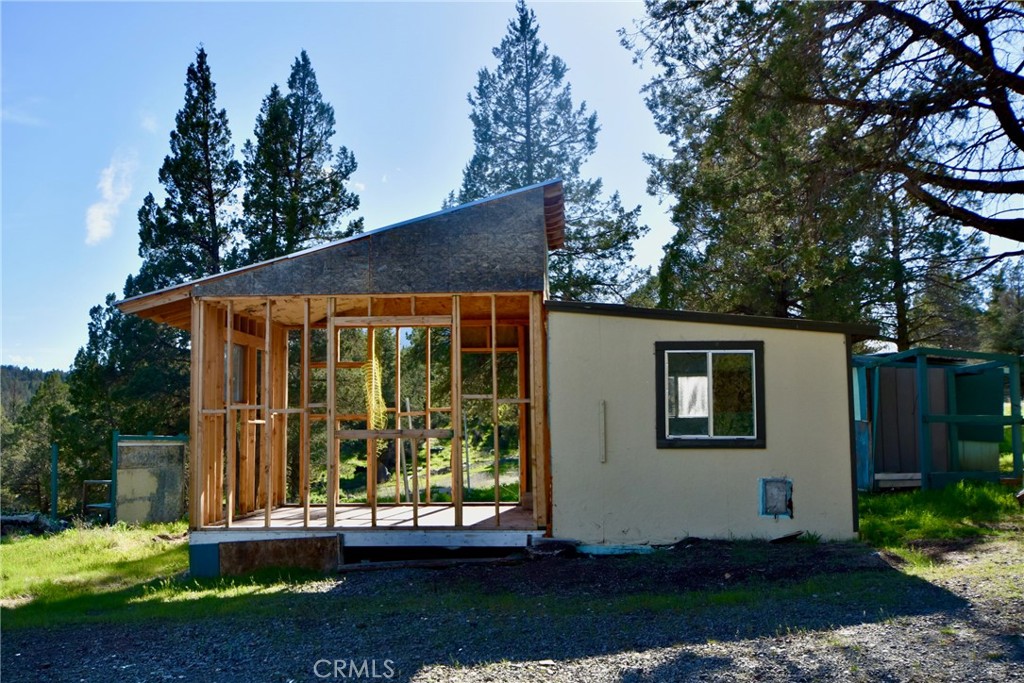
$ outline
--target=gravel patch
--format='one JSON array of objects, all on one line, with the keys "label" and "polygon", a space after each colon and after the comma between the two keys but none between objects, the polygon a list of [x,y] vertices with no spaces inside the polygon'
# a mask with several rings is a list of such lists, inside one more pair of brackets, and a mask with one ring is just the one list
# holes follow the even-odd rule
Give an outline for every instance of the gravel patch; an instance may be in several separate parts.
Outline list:
[{"label": "gravel patch", "polygon": [[[1024,617],[1019,599],[1007,600],[1006,587],[1022,586],[1020,542],[988,541],[934,549],[948,571],[931,583],[905,574],[886,557],[857,544],[788,545],[692,541],[654,555],[620,558],[542,558],[511,565],[467,565],[436,569],[403,569],[351,573],[297,586],[294,594],[248,599],[274,601],[274,616],[253,619],[197,616],[186,622],[122,624],[3,631],[0,652],[3,681],[319,681],[327,680],[464,681],[625,681],[1024,681]],[[984,564],[991,572],[969,571]]]}]

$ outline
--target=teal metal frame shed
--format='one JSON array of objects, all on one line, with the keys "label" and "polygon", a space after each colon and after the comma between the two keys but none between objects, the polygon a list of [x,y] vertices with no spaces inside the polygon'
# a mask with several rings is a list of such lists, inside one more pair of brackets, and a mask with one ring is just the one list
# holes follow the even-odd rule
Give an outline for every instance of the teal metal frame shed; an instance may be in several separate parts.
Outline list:
[{"label": "teal metal frame shed", "polygon": [[[857,356],[853,358],[854,413],[857,443],[857,487],[863,490],[909,486],[931,489],[966,479],[997,481],[1008,474],[999,472],[999,444],[1005,426],[1011,426],[1013,479],[1022,478],[1022,434],[1020,357],[1004,354],[917,347],[905,352]],[[1011,414],[1005,416],[1003,406],[1008,394]]]}]

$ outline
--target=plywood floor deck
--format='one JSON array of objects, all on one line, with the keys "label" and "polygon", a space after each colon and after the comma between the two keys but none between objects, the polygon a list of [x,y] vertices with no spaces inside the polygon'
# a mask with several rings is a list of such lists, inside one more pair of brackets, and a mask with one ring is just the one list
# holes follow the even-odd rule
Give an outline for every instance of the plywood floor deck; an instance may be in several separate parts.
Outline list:
[{"label": "plywood floor deck", "polygon": [[[414,528],[413,506],[409,504],[396,505],[384,504],[378,506],[376,527],[372,526],[371,507],[364,505],[339,505],[336,509],[335,529],[361,530],[399,528],[406,530]],[[484,530],[537,530],[536,524],[531,510],[516,504],[502,504],[498,516],[493,504],[463,506],[463,529]],[[311,506],[309,527],[303,525],[304,510],[299,506],[284,506],[272,510],[270,529],[326,529],[326,506]],[[456,529],[455,522],[454,506],[446,503],[434,503],[429,505],[421,504],[418,509],[418,529]],[[232,528],[252,530],[265,528],[265,512],[261,511],[233,520]],[[205,527],[224,529],[224,524]]]}]

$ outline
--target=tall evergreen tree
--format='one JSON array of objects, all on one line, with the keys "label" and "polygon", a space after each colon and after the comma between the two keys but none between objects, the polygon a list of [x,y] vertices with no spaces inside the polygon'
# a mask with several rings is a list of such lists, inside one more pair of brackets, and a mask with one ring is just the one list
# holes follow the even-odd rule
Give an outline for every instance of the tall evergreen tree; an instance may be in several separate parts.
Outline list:
[{"label": "tall evergreen tree", "polygon": [[633,242],[648,229],[638,224],[639,207],[626,211],[617,192],[605,198],[601,180],[582,177],[582,166],[596,149],[598,128],[596,113],[588,112],[586,104],[574,105],[570,85],[565,79],[568,67],[539,40],[535,13],[519,0],[505,36],[492,53],[499,62],[493,71],[483,67],[478,73],[478,83],[468,97],[474,131],[475,152],[465,168],[460,191],[449,196],[448,204],[463,203],[560,177],[564,184],[566,215],[566,247],[551,254],[551,296],[561,299],[622,299],[639,280],[639,273],[629,265],[633,252]]},{"label": "tall evergreen tree", "polygon": [[353,154],[344,145],[334,153],[330,139],[335,135],[335,118],[333,106],[324,101],[307,53],[303,50],[292,66],[286,96],[275,84],[264,100],[254,128],[254,139],[244,145],[246,189],[244,202],[245,216],[243,231],[248,241],[246,260],[251,263],[286,255],[313,243],[344,237],[362,230],[362,219],[356,219],[341,227],[341,219],[359,208],[359,197],[346,186],[357,165]]},{"label": "tall evergreen tree", "polygon": [[805,108],[780,108],[755,88],[748,97],[736,97],[708,117],[689,108],[680,117],[693,117],[693,136],[675,140],[676,157],[654,160],[653,184],[675,200],[672,217],[678,231],[667,247],[658,273],[660,301],[662,306],[784,317],[806,317],[851,321],[861,318],[861,299],[865,285],[855,257],[855,245],[866,236],[876,210],[872,184],[849,173],[840,160],[841,134]]},{"label": "tall evergreen tree", "polygon": [[1003,266],[993,279],[989,302],[981,324],[981,345],[985,350],[1024,356],[1024,260],[1014,259]]},{"label": "tall evergreen tree", "polygon": [[[864,173],[898,176],[904,193],[936,215],[951,219],[959,224],[1016,240],[1024,239],[1024,205],[1013,201],[1024,189],[1024,81],[1019,54],[1024,28],[1019,2],[1008,0],[969,3],[916,0],[865,2],[783,2],[646,0],[648,19],[638,23],[638,36],[627,36],[627,44],[665,70],[649,93],[652,101],[663,107],[688,94],[707,104],[701,90],[717,90],[741,96],[743,89],[770,83],[773,99],[815,108],[830,119],[844,121],[853,133],[850,146],[849,156]],[[808,57],[823,66],[806,77],[792,78]]]},{"label": "tall evergreen tree", "polygon": [[884,206],[877,225],[872,226],[868,243],[862,246],[860,258],[867,287],[862,303],[868,317],[881,326],[880,339],[895,344],[900,352],[921,344],[973,349],[977,342],[978,315],[980,299],[979,278],[974,273],[985,259],[985,249],[979,231],[962,231],[953,221],[933,216],[894,186],[884,200]]},{"label": "tall evergreen tree", "polygon": [[[642,59],[650,59],[660,71],[646,88],[647,101],[659,130],[670,138],[671,157],[647,157],[652,165],[651,188],[671,198],[677,233],[666,249],[658,277],[660,304],[786,317],[793,316],[882,323],[884,338],[902,347],[937,341],[971,343],[972,311],[976,311],[976,286],[966,281],[979,254],[977,234],[961,233],[959,225],[913,202],[899,174],[882,172],[864,160],[876,158],[890,141],[884,135],[862,130],[857,122],[791,94],[806,91],[827,77],[842,81],[841,68],[820,40],[828,11],[817,4],[681,3],[648,2],[649,21],[641,25],[640,39],[626,38]],[[914,154],[922,160],[944,152],[935,140],[924,136],[914,142]]]},{"label": "tall evergreen tree", "polygon": [[163,203],[159,204],[151,193],[147,195],[139,212],[140,240],[139,254],[144,259],[140,275],[144,289],[154,289],[222,271],[231,246],[231,224],[234,218],[235,192],[241,182],[241,166],[235,159],[226,110],[216,108],[216,91],[204,49],[199,47],[195,62],[189,65],[185,85],[185,101],[175,120],[175,127],[170,136],[171,153],[165,159],[157,177],[167,193]]},{"label": "tall evergreen tree", "polygon": [[[184,105],[178,113],[170,137],[170,152],[157,175],[167,194],[162,203],[148,193],[139,212],[139,253],[143,260],[139,274],[127,277],[123,295],[129,297],[225,270],[233,261],[231,230],[235,218],[234,194],[241,180],[241,166],[235,159],[225,110],[216,108],[216,93],[204,48],[200,48],[187,70]],[[79,461],[78,471],[95,479],[108,468],[110,431],[177,433],[187,430],[189,379],[189,334],[124,314],[113,305],[117,297],[110,293],[103,304],[91,309],[88,342],[77,354],[67,381],[73,413],[59,425],[60,440]]]},{"label": "tall evergreen tree", "polygon": [[[7,422],[7,415],[3,415],[3,476],[0,485],[0,506],[6,511],[16,510],[49,511],[53,503],[50,499],[50,446],[58,440],[57,432],[60,423],[64,421],[71,410],[68,398],[68,390],[59,372],[48,373],[31,399],[11,422]],[[64,491],[74,488],[65,484]],[[64,500],[64,508],[70,501]]]}]

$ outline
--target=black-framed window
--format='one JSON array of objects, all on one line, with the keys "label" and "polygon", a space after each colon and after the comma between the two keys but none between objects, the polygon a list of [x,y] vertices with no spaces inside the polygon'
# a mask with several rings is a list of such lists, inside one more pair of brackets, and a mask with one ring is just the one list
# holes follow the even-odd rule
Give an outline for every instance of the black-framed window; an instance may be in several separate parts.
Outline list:
[{"label": "black-framed window", "polygon": [[658,448],[765,448],[764,383],[763,377],[764,343],[755,342],[659,342],[655,343],[656,369],[657,416],[656,438]]}]

